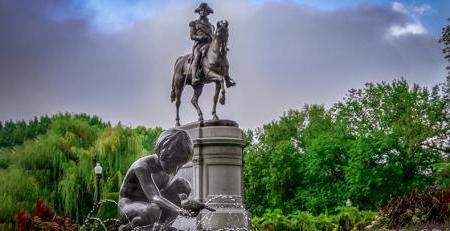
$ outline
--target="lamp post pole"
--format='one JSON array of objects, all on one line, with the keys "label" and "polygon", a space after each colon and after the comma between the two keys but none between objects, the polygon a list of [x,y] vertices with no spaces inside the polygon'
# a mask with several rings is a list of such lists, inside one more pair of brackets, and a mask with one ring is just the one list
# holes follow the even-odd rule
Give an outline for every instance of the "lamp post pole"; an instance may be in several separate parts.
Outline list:
[{"label": "lamp post pole", "polygon": [[97,177],[97,203],[99,203],[101,194],[100,195],[101,187],[101,183],[100,185],[102,174],[102,168],[99,162],[97,162],[95,168],[94,166],[94,171]]}]

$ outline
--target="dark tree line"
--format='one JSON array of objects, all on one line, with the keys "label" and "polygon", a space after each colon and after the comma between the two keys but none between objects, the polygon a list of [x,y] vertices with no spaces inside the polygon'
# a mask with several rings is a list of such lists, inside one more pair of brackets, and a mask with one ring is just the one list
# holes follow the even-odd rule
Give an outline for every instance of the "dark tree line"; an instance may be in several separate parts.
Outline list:
[{"label": "dark tree line", "polygon": [[69,113],[62,113],[51,116],[47,115],[39,117],[34,117],[34,119],[27,122],[25,120],[15,121],[10,120],[5,122],[0,121],[0,148],[5,148],[23,144],[27,140],[35,138],[40,135],[46,133],[50,127],[51,123],[56,120],[63,118],[69,118],[73,117],[87,121],[89,125],[93,125],[110,126],[110,124],[102,122],[100,118],[96,116],[91,116],[82,113],[73,115]]}]

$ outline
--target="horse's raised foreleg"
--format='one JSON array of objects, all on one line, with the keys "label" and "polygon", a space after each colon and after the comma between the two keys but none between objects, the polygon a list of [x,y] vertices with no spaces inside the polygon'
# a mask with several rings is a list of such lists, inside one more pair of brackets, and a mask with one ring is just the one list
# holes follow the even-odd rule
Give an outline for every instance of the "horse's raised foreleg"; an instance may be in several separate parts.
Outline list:
[{"label": "horse's raised foreleg", "polygon": [[193,96],[191,100],[191,102],[196,109],[198,114],[198,119],[199,121],[203,121],[203,117],[202,112],[198,104],[198,100],[202,92],[203,86],[203,84],[200,84],[193,86],[194,92]]},{"label": "horse's raised foreleg", "polygon": [[206,73],[208,73],[207,78],[211,81],[215,81],[220,83],[220,93],[219,100],[220,104],[224,105],[225,103],[225,77],[213,71],[210,70]]},{"label": "horse's raised foreleg", "polygon": [[215,90],[215,94],[213,100],[213,111],[212,109],[213,120],[217,120],[219,119],[216,113],[216,109],[218,98],[220,91],[221,86],[220,85],[218,82],[215,82],[216,86]]}]

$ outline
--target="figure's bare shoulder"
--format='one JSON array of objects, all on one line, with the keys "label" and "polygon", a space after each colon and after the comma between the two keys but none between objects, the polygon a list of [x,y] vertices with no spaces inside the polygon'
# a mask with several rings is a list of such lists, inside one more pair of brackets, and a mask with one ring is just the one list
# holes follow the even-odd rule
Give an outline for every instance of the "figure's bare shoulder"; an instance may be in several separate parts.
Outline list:
[{"label": "figure's bare shoulder", "polygon": [[156,155],[147,155],[149,156],[145,156],[137,160],[131,165],[130,169],[134,170],[139,169],[145,169],[153,173],[153,172],[157,172],[159,170],[159,166],[158,162],[157,157]]}]

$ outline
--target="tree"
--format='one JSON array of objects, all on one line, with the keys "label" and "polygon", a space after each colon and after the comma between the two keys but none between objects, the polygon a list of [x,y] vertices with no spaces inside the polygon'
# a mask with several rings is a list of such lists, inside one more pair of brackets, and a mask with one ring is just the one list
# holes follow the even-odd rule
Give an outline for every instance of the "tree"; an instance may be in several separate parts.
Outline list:
[{"label": "tree", "polygon": [[[444,87],[444,93],[446,101],[447,123],[450,123],[450,25],[446,26],[442,28],[442,33],[441,37],[439,41],[441,44],[442,42],[444,46],[443,51],[445,59],[447,59],[449,65],[445,68],[449,71],[446,79],[447,81],[445,86]],[[444,147],[446,153],[450,155],[450,130],[449,132],[448,130],[447,135],[443,140],[445,141],[445,145]]]},{"label": "tree", "polygon": [[[81,114],[70,114],[66,113],[55,115],[50,117],[46,116],[27,122],[16,122],[8,121],[0,132],[0,157],[0,197],[6,199],[0,205],[0,223],[14,221],[14,215],[21,209],[29,210],[38,197],[44,199],[50,207],[60,214],[70,213],[77,222],[82,222],[92,208],[96,191],[93,169],[96,161],[100,161],[103,166],[103,176],[102,193],[106,198],[116,200],[124,175],[133,161],[153,151],[155,142],[162,129],[158,128],[130,128],[119,125],[112,127],[107,123],[102,122],[98,117]],[[114,208],[107,211],[113,213],[118,211]]]},{"label": "tree", "polygon": [[[447,78],[447,84],[446,88],[447,92],[447,97],[450,97],[450,53],[450,25],[446,25],[448,26],[443,27],[441,37],[439,41],[441,43],[443,43],[444,47],[442,51],[443,51],[445,59],[447,59],[449,63],[449,66],[446,67],[447,71],[448,69],[449,71]],[[450,98],[446,98],[449,100],[450,102]],[[450,22],[450,17],[449,20]]]},{"label": "tree", "polygon": [[323,212],[327,209],[344,204],[346,197],[345,174],[344,170],[347,163],[347,138],[343,129],[336,125],[331,115],[323,106],[315,105],[307,105],[300,111],[290,111],[278,120],[263,126],[263,129],[256,132],[256,141],[246,148],[244,169],[245,177],[245,202],[250,211],[256,215],[261,215],[265,209],[280,209],[287,213],[302,209],[317,213]]},{"label": "tree", "polygon": [[[253,214],[262,215],[266,209],[275,208],[280,208],[286,211],[290,211],[298,205],[295,202],[295,193],[298,188],[301,181],[300,154],[296,145],[298,142],[298,129],[304,121],[304,113],[296,111],[290,111],[278,120],[263,126],[263,129],[256,131],[255,141],[245,149],[244,157],[245,201],[247,206]],[[248,136],[252,134],[247,132],[247,141],[254,140]]]},{"label": "tree", "polygon": [[333,121],[332,114],[321,106],[313,105],[305,108],[307,122],[301,131],[300,136],[301,146],[304,151],[300,160],[303,171],[303,187],[297,191],[296,198],[299,204],[307,210],[317,214],[325,211],[329,208],[333,208],[338,206],[342,206],[347,198],[347,194],[348,188],[345,181],[345,168],[348,164],[349,138],[345,133],[343,128]]},{"label": "tree", "polygon": [[431,165],[443,160],[445,153],[441,150],[442,140],[450,126],[445,119],[445,100],[437,85],[430,89],[416,85],[410,86],[403,78],[390,83],[368,84],[364,88],[350,90],[346,98],[328,110],[318,105],[307,106],[299,111],[290,111],[279,119],[263,126],[251,140],[256,140],[245,149],[244,165],[245,183],[245,198],[248,209],[257,216],[261,215],[265,209],[281,209],[285,214],[300,209],[317,214],[345,204],[347,198],[351,199],[357,207],[368,209],[374,209],[379,205],[386,202],[393,196],[401,194],[413,188],[419,188],[434,182],[436,177],[432,172],[437,170]]},{"label": "tree", "polygon": [[333,109],[337,122],[346,128],[346,133],[354,138],[349,150],[349,160],[346,172],[346,179],[349,186],[349,198],[365,208],[373,208],[393,196],[406,192],[412,188],[425,186],[433,181],[431,164],[441,161],[444,155],[440,149],[440,137],[445,136],[450,126],[445,120],[445,102],[436,85],[431,90],[414,84],[411,88],[405,79],[395,80],[391,83],[367,84],[364,89],[350,90],[349,94],[344,101],[337,104]]}]

